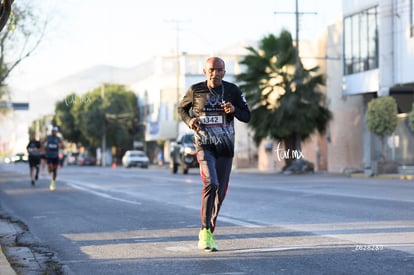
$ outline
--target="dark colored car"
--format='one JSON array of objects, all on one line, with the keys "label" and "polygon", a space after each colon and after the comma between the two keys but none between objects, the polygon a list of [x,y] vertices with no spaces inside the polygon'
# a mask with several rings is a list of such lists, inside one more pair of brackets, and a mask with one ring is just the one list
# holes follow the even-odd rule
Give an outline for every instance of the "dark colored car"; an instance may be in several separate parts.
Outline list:
[{"label": "dark colored car", "polygon": [[177,173],[179,167],[181,167],[183,174],[187,174],[190,168],[198,168],[199,166],[197,159],[196,152],[194,144],[194,133],[189,133],[181,135],[177,138],[176,143],[172,145],[170,155],[171,159],[169,164],[173,174]]},{"label": "dark colored car", "polygon": [[88,154],[85,154],[83,153],[78,155],[77,160],[76,162],[78,166],[92,166],[96,165],[96,159]]}]

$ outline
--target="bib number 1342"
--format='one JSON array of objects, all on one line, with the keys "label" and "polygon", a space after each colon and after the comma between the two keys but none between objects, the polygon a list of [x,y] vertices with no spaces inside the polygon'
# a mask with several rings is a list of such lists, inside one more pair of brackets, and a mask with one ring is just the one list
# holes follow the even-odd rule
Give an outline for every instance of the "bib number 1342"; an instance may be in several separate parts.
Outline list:
[{"label": "bib number 1342", "polygon": [[223,116],[217,115],[215,116],[200,116],[199,119],[200,123],[203,124],[209,125],[214,124],[223,124]]}]

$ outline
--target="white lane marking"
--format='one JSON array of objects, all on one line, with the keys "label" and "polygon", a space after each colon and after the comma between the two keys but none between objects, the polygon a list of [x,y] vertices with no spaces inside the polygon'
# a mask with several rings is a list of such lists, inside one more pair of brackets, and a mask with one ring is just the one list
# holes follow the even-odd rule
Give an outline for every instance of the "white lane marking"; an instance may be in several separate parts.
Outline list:
[{"label": "white lane marking", "polygon": [[140,202],[124,199],[112,196],[108,194],[90,189],[86,187],[81,186],[79,185],[83,185],[82,182],[77,182],[70,180],[65,180],[66,184],[72,187],[95,195],[100,197],[109,199],[126,203],[137,205],[141,205],[142,203]]},{"label": "white lane marking", "polygon": [[238,219],[227,217],[222,215],[221,217],[220,215],[220,221],[221,221],[236,225],[251,228],[262,228],[267,225],[264,224],[260,225],[251,222],[245,221]]},{"label": "white lane marking", "polygon": [[[88,192],[97,196],[131,204],[140,205],[143,203],[139,202],[123,199],[109,195],[109,194],[97,191],[90,189],[91,188],[98,189],[98,188],[102,189],[103,188],[97,185],[88,183],[89,188],[85,187],[85,183],[80,181],[68,180],[64,180],[68,185],[73,187],[74,188]],[[253,223],[246,221],[229,217],[224,215],[220,217],[222,221],[239,226],[242,226],[252,228],[259,228],[263,226],[264,225],[258,225],[257,223]],[[197,210],[199,210],[199,208],[194,206],[187,206],[188,209]]]},{"label": "white lane marking", "polygon": [[235,253],[249,253],[268,252],[273,252],[282,251],[295,250],[306,249],[315,248],[315,246],[282,246],[280,247],[267,247],[261,248],[243,249],[239,249],[232,251]]}]

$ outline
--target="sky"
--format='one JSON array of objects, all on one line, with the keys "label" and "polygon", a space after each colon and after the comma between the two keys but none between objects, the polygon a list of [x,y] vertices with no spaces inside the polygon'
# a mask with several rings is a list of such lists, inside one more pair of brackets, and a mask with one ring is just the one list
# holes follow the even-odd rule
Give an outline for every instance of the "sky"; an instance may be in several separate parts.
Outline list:
[{"label": "sky", "polygon": [[[33,2],[42,13],[41,20],[47,19],[48,25],[45,35],[37,49],[13,70],[8,80],[13,102],[29,102],[42,97],[38,90],[68,76],[97,65],[109,65],[126,68],[138,65],[157,55],[174,54],[177,50],[193,54],[213,54],[223,49],[236,48],[256,42],[270,34],[278,35],[283,28],[295,35],[295,0],[257,0],[253,1],[225,0],[192,1],[188,0],[152,0],[148,1],[128,0],[44,0]],[[324,29],[341,15],[342,0],[298,0],[300,12],[307,13],[300,16],[300,39],[312,39],[320,36]],[[0,142],[16,140],[15,151],[23,150],[27,142],[27,125],[36,118],[30,110],[15,112],[13,121],[3,122],[0,134]],[[40,106],[47,109],[52,106]]]},{"label": "sky", "polygon": [[[251,1],[229,0],[192,1],[186,0],[153,0],[144,2],[135,0],[42,0],[38,5],[48,20],[48,26],[45,36],[36,51],[13,71],[10,80],[10,86],[15,87],[17,91],[27,91],[29,86],[33,89],[96,65],[110,65],[122,67],[133,67],[155,55],[174,53],[178,46],[179,52],[211,54],[221,49],[258,40],[271,33],[278,35],[283,27],[295,34],[295,0],[261,0]],[[300,38],[307,39],[315,37],[340,14],[342,0],[298,0],[300,12],[309,13],[300,16]],[[21,94],[14,93],[14,98],[25,97],[25,93]]]}]

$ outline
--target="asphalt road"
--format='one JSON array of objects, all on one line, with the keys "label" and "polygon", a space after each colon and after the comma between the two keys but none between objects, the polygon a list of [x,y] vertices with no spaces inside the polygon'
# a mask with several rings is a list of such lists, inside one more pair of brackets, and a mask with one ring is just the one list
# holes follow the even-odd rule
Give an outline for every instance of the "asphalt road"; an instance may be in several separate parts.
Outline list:
[{"label": "asphalt road", "polygon": [[[48,191],[48,176],[41,177],[34,188],[29,184],[27,165],[0,165],[0,207],[4,216],[19,224],[24,232],[20,237],[19,245],[25,244],[44,258],[48,269],[58,274],[228,274],[412,274],[414,269],[414,182],[405,180],[359,179],[329,175],[284,175],[249,172],[233,172],[230,187],[219,218],[216,236],[219,252],[207,253],[197,249],[197,236],[199,228],[200,182],[197,169],[191,170],[188,175],[172,174],[167,168],[151,167],[147,169],[134,168],[66,167],[59,170],[57,190],[53,192]],[[24,270],[24,263],[20,263],[16,270]]]}]

